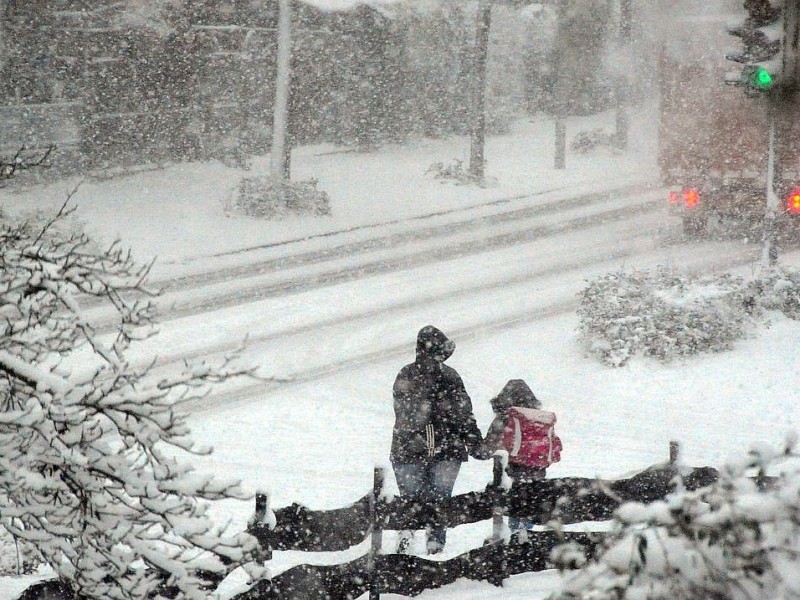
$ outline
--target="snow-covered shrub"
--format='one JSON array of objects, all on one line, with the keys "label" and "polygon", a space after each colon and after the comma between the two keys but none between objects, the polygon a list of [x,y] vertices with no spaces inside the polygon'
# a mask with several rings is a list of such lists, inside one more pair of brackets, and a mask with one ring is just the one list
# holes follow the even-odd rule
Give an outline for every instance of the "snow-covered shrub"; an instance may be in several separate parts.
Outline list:
[{"label": "snow-covered shrub", "polygon": [[[793,438],[781,449],[756,448],[744,459],[727,465],[721,470],[719,480],[711,486],[690,492],[680,488],[664,500],[647,505],[632,503],[623,505],[615,514],[613,531],[604,551],[565,582],[551,600],[692,600],[701,598],[715,600],[764,600],[800,598],[800,459]],[[747,474],[767,472],[780,469],[780,476],[762,486]]]},{"label": "snow-covered shrub", "polygon": [[429,175],[443,183],[450,182],[460,185],[477,185],[482,187],[493,183],[492,178],[479,177],[470,172],[468,168],[461,159],[455,159],[446,165],[444,162],[434,162],[425,172]]},{"label": "snow-covered shrub", "polygon": [[331,215],[330,200],[327,192],[317,189],[317,180],[313,179],[306,181],[277,181],[270,176],[245,177],[234,191],[230,204],[230,209],[251,216],[266,218],[280,218],[289,215]]},{"label": "snow-covered shrub", "polygon": [[700,277],[680,274],[671,269],[661,268],[654,273],[646,271],[623,271],[611,273],[592,281],[579,295],[580,333],[590,352],[597,355],[606,363],[613,366],[623,365],[636,353],[665,360],[706,351],[716,352],[729,349],[734,341],[746,335],[754,323],[755,307],[747,287],[741,279],[726,274]]},{"label": "snow-covered shrub", "polygon": [[599,148],[605,148],[616,149],[616,138],[614,134],[607,132],[602,128],[597,128],[586,131],[579,131],[573,138],[570,145],[571,150],[579,154],[588,154]]},{"label": "snow-covered shrub", "polygon": [[800,270],[794,268],[778,266],[764,270],[751,284],[753,296],[757,298],[760,305],[765,309],[780,311],[788,317],[794,319],[800,319]]},{"label": "snow-covered shrub", "polygon": [[[139,267],[118,244],[97,252],[84,233],[64,234],[56,224],[65,215],[63,210],[43,226],[0,224],[0,526],[15,537],[24,548],[34,546],[45,562],[82,597],[93,599],[142,599],[164,584],[174,590],[173,598],[207,598],[206,581],[197,573],[201,570],[222,576],[239,563],[248,561],[257,543],[247,534],[230,535],[208,518],[208,500],[243,497],[237,483],[195,473],[185,457],[211,451],[193,445],[184,411],[175,405],[204,396],[209,385],[250,371],[226,361],[221,366],[187,364],[171,373],[153,374],[152,364],[139,367],[128,362],[127,349],[153,333],[152,291],[145,284],[148,267]],[[98,335],[81,305],[88,298],[102,301],[115,316],[112,334]]]}]

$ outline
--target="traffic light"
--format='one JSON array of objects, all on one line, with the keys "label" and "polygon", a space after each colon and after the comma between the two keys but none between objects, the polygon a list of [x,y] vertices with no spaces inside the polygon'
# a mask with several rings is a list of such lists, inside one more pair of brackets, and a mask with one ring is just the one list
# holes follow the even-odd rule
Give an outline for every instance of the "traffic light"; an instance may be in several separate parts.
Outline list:
[{"label": "traffic light", "polygon": [[[744,7],[749,15],[742,24],[728,29],[730,34],[740,38],[743,43],[743,51],[729,54],[725,58],[743,64],[741,73],[727,78],[727,82],[745,86],[748,93],[769,92],[794,85],[795,78],[797,47],[797,0],[744,0]],[[787,40],[787,32],[791,33],[791,40]]]}]

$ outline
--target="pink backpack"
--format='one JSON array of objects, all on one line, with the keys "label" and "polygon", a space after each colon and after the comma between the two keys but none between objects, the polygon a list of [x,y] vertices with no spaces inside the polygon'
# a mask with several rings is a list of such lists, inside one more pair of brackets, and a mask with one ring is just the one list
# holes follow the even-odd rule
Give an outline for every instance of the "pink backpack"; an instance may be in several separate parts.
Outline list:
[{"label": "pink backpack", "polygon": [[509,461],[516,464],[533,467],[546,468],[555,462],[559,462],[562,445],[560,438],[555,434],[554,427],[556,420],[556,415],[551,412],[538,409],[511,406],[508,412],[508,419],[502,437],[502,447],[509,452]]}]

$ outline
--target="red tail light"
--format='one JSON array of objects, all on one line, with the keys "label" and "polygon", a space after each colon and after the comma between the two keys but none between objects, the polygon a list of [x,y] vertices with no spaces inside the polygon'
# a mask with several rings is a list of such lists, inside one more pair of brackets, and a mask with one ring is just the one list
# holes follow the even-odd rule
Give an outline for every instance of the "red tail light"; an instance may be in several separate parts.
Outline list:
[{"label": "red tail light", "polygon": [[786,202],[786,209],[789,213],[794,214],[800,214],[800,188],[793,188],[787,197]]},{"label": "red tail light", "polygon": [[677,204],[680,198],[680,193],[675,191],[670,191],[668,195],[668,199],[671,204]]},{"label": "red tail light", "polygon": [[683,193],[683,200],[685,207],[690,208],[694,208],[699,204],[700,196],[699,190],[692,188],[684,188]]}]

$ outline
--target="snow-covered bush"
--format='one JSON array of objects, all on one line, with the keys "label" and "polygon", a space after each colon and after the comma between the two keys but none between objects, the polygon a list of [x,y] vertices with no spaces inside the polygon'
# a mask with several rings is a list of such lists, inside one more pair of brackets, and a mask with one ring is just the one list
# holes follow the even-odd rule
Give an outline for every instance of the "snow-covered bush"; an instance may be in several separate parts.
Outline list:
[{"label": "snow-covered bush", "polygon": [[588,154],[600,148],[608,148],[617,151],[615,134],[606,132],[603,128],[597,128],[586,131],[581,131],[576,134],[572,140],[570,147],[574,152],[581,154]]},{"label": "snow-covered bush", "polygon": [[432,163],[425,173],[429,175],[443,183],[450,182],[460,185],[477,185],[483,187],[493,183],[492,178],[479,177],[470,172],[468,168],[461,159],[455,159],[447,165],[443,162]]},{"label": "snow-covered bush", "polygon": [[[149,366],[135,367],[125,358],[129,347],[152,334],[153,311],[145,281],[149,267],[139,267],[117,243],[98,253],[83,233],[64,234],[56,225],[64,215],[64,210],[43,225],[0,223],[0,525],[25,547],[34,546],[45,562],[82,597],[97,599],[142,599],[164,584],[174,590],[175,598],[208,598],[200,570],[225,575],[235,564],[247,561],[257,543],[247,534],[229,535],[208,519],[207,500],[243,497],[236,482],[227,482],[195,473],[184,457],[209,451],[193,445],[180,402],[203,396],[210,384],[250,371],[227,360],[220,366],[201,364],[157,376]],[[87,299],[99,300],[116,316],[113,333],[99,335],[81,305]]]},{"label": "snow-covered bush", "polygon": [[789,267],[776,266],[765,270],[751,283],[753,297],[757,298],[760,305],[765,309],[780,311],[788,317],[794,319],[800,319],[800,270]]},{"label": "snow-covered bush", "polygon": [[277,181],[269,176],[245,177],[234,191],[229,203],[232,210],[251,216],[266,218],[280,218],[291,214],[298,215],[331,215],[330,199],[327,193],[317,188],[318,181],[314,179],[306,181]]},{"label": "snow-covered bush", "polygon": [[756,308],[748,288],[741,279],[726,274],[700,277],[680,274],[670,269],[662,268],[653,273],[646,271],[623,271],[611,273],[592,281],[580,294],[580,333],[590,352],[598,356],[606,363],[613,366],[623,365],[635,354],[639,353],[665,360],[706,351],[716,352],[729,349],[734,341],[744,336],[754,324]]},{"label": "snow-covered bush", "polygon": [[[692,600],[701,598],[715,600],[764,600],[800,598],[800,461],[794,439],[790,439],[782,449],[755,448],[742,460],[725,465],[717,482],[706,488],[690,492],[680,488],[664,500],[648,505],[633,503],[623,505],[615,514],[615,527],[603,553],[565,581],[560,591],[551,600]],[[762,473],[779,469],[781,475],[763,485],[747,474]]]}]

